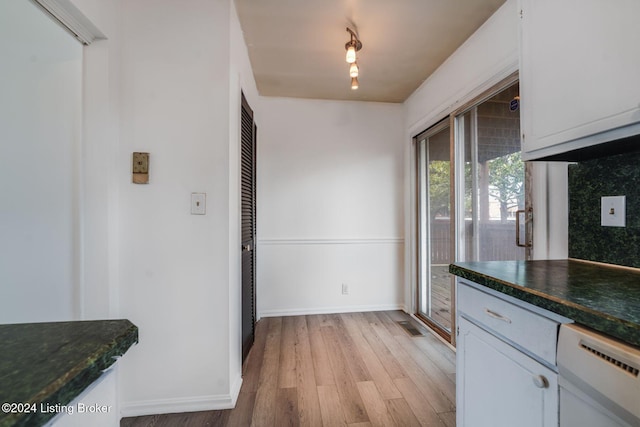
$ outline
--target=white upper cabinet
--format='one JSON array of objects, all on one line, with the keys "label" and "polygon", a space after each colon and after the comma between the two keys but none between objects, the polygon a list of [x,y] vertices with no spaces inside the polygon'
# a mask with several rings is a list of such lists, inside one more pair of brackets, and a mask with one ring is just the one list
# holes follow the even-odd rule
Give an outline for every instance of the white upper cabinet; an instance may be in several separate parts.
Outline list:
[{"label": "white upper cabinet", "polygon": [[[532,160],[561,154],[630,136],[640,134],[640,6],[640,0],[522,0],[520,84],[523,143],[523,159]],[[575,160],[570,154],[561,160]]]}]

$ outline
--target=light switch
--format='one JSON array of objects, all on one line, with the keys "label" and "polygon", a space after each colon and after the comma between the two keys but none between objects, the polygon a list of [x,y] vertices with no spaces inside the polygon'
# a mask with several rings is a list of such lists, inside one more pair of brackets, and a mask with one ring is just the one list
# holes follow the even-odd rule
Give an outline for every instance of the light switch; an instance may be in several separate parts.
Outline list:
[{"label": "light switch", "polygon": [[206,215],[206,193],[191,193],[191,215]]},{"label": "light switch", "polygon": [[618,227],[626,227],[626,196],[605,196],[601,198],[601,226]]}]

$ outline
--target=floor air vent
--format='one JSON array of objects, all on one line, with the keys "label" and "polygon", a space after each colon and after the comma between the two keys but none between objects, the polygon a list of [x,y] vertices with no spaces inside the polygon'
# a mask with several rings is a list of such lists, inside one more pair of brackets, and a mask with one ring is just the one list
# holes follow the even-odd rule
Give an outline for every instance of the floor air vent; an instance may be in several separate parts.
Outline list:
[{"label": "floor air vent", "polygon": [[412,336],[423,336],[423,334],[416,328],[410,323],[407,321],[397,321],[398,324],[402,327]]}]

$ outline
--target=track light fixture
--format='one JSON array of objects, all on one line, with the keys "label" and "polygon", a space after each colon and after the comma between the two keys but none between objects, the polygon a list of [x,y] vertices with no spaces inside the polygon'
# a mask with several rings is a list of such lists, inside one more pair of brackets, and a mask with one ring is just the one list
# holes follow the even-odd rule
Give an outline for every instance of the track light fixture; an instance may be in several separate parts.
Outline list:
[{"label": "track light fixture", "polygon": [[346,62],[350,64],[349,72],[351,79],[351,88],[355,90],[358,88],[358,82],[359,68],[356,62],[356,53],[362,48],[362,44],[354,31],[347,27],[346,31],[350,33],[350,40],[345,44],[346,54]]}]

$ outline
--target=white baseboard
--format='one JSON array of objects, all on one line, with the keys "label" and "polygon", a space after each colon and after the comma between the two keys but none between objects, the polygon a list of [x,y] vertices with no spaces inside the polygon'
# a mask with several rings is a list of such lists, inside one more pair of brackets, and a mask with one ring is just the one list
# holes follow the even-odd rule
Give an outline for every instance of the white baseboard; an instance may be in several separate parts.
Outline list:
[{"label": "white baseboard", "polygon": [[292,316],[306,315],[323,314],[330,314],[356,312],[380,311],[401,310],[405,309],[405,304],[385,304],[383,305],[362,305],[350,306],[328,307],[315,308],[293,309],[265,310],[258,313],[258,318],[269,317]]},{"label": "white baseboard", "polygon": [[232,400],[232,404],[231,408],[234,408],[236,404],[241,388],[243,381],[242,375],[240,371],[236,377],[235,381],[231,384],[230,395]]},{"label": "white baseboard", "polygon": [[233,383],[229,394],[187,397],[188,398],[173,398],[142,401],[124,402],[120,404],[121,417],[131,417],[148,415],[203,411],[231,409],[235,407],[242,383],[242,379],[240,374]]}]

